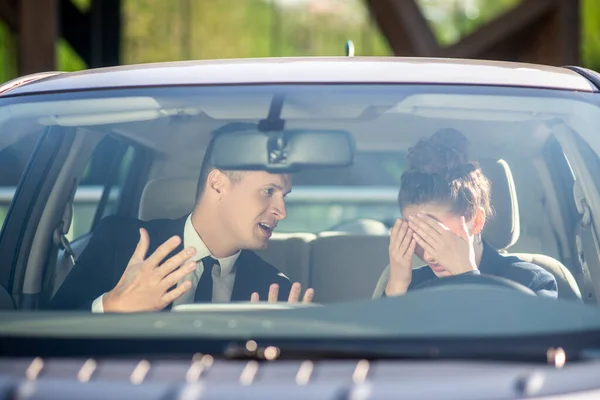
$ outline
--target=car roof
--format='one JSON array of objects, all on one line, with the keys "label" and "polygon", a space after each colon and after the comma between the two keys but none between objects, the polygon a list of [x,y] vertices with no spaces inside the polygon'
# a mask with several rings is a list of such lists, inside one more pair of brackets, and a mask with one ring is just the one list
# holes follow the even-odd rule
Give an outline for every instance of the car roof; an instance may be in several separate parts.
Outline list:
[{"label": "car roof", "polygon": [[186,85],[273,84],[288,83],[398,83],[488,85],[544,88],[592,92],[596,88],[584,77],[570,69],[532,64],[480,60],[386,57],[308,57],[304,58],[269,58],[190,61],[129,65],[48,75],[29,81],[5,91],[4,96],[63,91],[135,87]]}]

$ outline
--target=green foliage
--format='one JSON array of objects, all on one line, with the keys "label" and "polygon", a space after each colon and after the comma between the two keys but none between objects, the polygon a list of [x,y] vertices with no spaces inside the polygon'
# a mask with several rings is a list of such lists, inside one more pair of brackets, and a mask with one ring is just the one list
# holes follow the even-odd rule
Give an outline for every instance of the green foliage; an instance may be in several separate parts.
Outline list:
[{"label": "green foliage", "polygon": [[581,39],[581,49],[582,65],[586,67],[600,72],[600,1],[596,0],[582,0],[581,9],[582,36]]},{"label": "green foliage", "polygon": [[72,48],[69,43],[65,40],[61,38],[58,42],[56,50],[57,61],[57,70],[66,72],[77,71],[87,68],[86,64]]},{"label": "green foliage", "polygon": [[15,54],[15,41],[11,33],[6,24],[0,22],[0,82],[4,82],[17,77],[17,64]]},{"label": "green foliage", "polygon": [[472,0],[468,1],[462,0],[418,0],[418,3],[423,13],[427,19],[440,45],[445,46],[449,46],[456,43],[463,37],[473,32],[483,25],[489,22],[498,16],[506,12],[519,4],[522,0]]},{"label": "green foliage", "polygon": [[[389,55],[390,51],[386,42],[366,16],[366,7],[361,0],[346,0],[340,10],[344,10],[344,15],[338,15],[334,12],[316,12],[300,6],[282,6],[276,2],[263,0],[154,0],[123,0],[124,41],[123,62],[127,64],[159,61],[193,59],[240,58],[278,56],[343,55],[346,40],[353,39],[357,48],[357,55]],[[348,18],[348,10],[357,16]]]},{"label": "green foliage", "polygon": [[71,0],[71,1],[81,12],[85,12],[89,10],[91,5],[91,0]]},{"label": "green foliage", "polygon": [[[281,0],[122,0],[122,63],[127,64],[196,59],[242,58],[278,56],[312,56],[343,55],[345,41],[352,38],[358,55],[392,55],[389,46],[370,16],[364,0],[319,0],[300,2],[295,5],[282,5]],[[519,4],[520,0],[417,0],[440,45],[449,46],[504,12]],[[600,0],[581,0],[582,41],[581,45],[582,65],[600,71]],[[16,62],[15,39],[4,24],[0,23],[0,82],[16,77]],[[57,70],[74,71],[86,68],[85,63],[62,38],[57,44]],[[83,13],[89,10],[92,0],[71,0]]]}]

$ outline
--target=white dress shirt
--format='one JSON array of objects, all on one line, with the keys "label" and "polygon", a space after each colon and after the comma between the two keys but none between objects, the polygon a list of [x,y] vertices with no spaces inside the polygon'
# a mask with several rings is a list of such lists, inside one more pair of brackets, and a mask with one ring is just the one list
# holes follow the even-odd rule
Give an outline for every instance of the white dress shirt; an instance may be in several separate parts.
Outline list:
[{"label": "white dress shirt", "polygon": [[[240,252],[228,257],[222,258],[214,257],[206,246],[193,226],[190,213],[187,219],[184,228],[183,243],[184,248],[193,247],[197,250],[193,260],[197,262],[197,268],[178,283],[179,284],[189,279],[192,283],[192,287],[183,295],[172,303],[173,306],[193,303],[196,289],[198,282],[204,271],[204,267],[201,261],[204,257],[211,256],[217,260],[220,265],[215,264],[212,269],[213,289],[212,302],[229,302],[231,299],[233,287],[235,279],[235,269],[234,267]],[[92,312],[103,313],[102,295],[93,302],[92,307]]]}]

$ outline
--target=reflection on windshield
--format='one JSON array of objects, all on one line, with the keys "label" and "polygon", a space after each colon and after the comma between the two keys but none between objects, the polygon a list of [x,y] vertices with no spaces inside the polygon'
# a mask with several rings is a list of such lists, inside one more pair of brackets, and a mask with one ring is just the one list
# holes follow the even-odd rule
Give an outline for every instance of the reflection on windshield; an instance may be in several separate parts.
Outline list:
[{"label": "reflection on windshield", "polygon": [[[91,91],[5,98],[0,103],[4,134],[0,136],[0,151],[12,151],[14,161],[25,165],[31,154],[48,171],[60,170],[60,175],[34,178],[52,187],[41,207],[45,219],[64,223],[44,228],[54,237],[51,263],[23,266],[29,274],[52,277],[39,280],[40,287],[26,290],[40,294],[39,309],[82,310],[98,313],[172,310],[195,304],[280,304],[293,309],[295,304],[329,304],[393,297],[406,302],[416,293],[467,291],[474,287],[583,304],[600,284],[598,267],[588,262],[586,270],[574,255],[585,251],[587,260],[594,260],[596,235],[590,230],[574,231],[582,212],[572,200],[574,194],[587,198],[588,212],[594,215],[594,183],[585,181],[598,165],[581,161],[600,149],[591,127],[600,115],[593,95],[562,91],[518,88],[400,85],[338,85],[329,87],[306,85],[261,85],[249,87],[188,87]],[[269,136],[259,127],[283,121],[286,132],[342,131],[350,133],[357,146],[352,166],[304,166],[300,171],[224,170],[215,167],[220,155],[210,149],[219,128],[244,126],[251,134]],[[19,208],[42,200],[19,193],[24,169],[0,188],[0,219],[24,218]],[[38,153],[20,143],[33,132],[41,138],[73,135],[61,158],[42,159],[45,142],[40,140]],[[316,140],[310,156],[328,157],[326,145]],[[280,153],[301,158],[300,150],[289,147]],[[5,223],[2,235],[22,235]],[[582,186],[573,194],[573,178]],[[37,227],[37,218],[21,222]]]}]

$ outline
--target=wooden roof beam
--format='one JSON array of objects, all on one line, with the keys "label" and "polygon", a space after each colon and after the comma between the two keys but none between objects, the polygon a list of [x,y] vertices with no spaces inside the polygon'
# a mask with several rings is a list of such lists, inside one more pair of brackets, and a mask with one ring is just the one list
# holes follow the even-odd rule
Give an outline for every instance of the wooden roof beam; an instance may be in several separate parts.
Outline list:
[{"label": "wooden roof beam", "polygon": [[19,0],[19,28],[17,37],[18,41],[18,57],[19,75],[24,75],[38,72],[55,70],[55,45],[57,38],[57,7],[56,0]]},{"label": "wooden roof beam", "polygon": [[383,34],[387,39],[393,51],[396,55],[410,56],[437,56],[440,52],[440,47],[435,38],[433,33],[415,0],[366,0],[370,10],[374,18],[377,22]]},{"label": "wooden roof beam", "polygon": [[472,58],[484,53],[489,49],[526,28],[550,13],[557,4],[557,0],[523,0],[521,4],[490,22],[463,38],[457,43],[441,52],[444,57],[465,58]]},{"label": "wooden roof beam", "polygon": [[0,0],[0,18],[6,23],[8,27],[12,32],[17,32],[19,25],[19,20],[17,0]]}]

